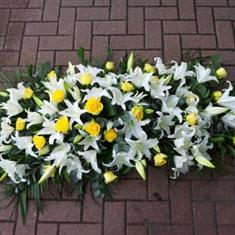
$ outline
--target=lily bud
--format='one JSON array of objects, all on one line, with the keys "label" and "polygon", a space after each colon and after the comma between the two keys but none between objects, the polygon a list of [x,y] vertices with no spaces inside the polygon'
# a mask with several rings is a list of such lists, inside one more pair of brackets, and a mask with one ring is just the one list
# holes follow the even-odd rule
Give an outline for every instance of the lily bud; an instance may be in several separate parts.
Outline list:
[{"label": "lily bud", "polygon": [[41,156],[46,155],[49,151],[49,146],[47,145],[38,151],[38,155]]},{"label": "lily bud", "polygon": [[135,163],[135,167],[137,171],[144,181],[145,179],[146,181],[146,174],[145,170],[146,166],[146,160],[141,160],[143,161],[138,161]]},{"label": "lily bud", "polygon": [[214,164],[213,164],[208,160],[204,157],[200,155],[198,156],[196,156],[195,159],[198,163],[209,168],[215,168]]},{"label": "lily bud", "polygon": [[0,152],[6,152],[12,149],[13,145],[1,145],[0,148]]},{"label": "lily bud", "polygon": [[0,92],[0,96],[4,97],[8,97],[10,95],[6,92]]},{"label": "lily bud", "polygon": [[40,107],[43,105],[42,99],[41,101],[37,96],[33,95],[33,98],[36,104]]},{"label": "lily bud", "polygon": [[173,76],[171,73],[170,75],[169,75],[165,78],[164,79],[164,83],[162,84],[167,85],[170,83],[170,82]]},{"label": "lily bud", "polygon": [[55,166],[53,165],[44,165],[44,173],[40,179],[38,183],[39,184],[40,184],[46,181],[48,178],[53,177],[54,177],[56,170]]},{"label": "lily bud", "polygon": [[131,52],[128,59],[127,66],[127,71],[130,72],[133,70],[134,60],[134,54],[135,53]]},{"label": "lily bud", "polygon": [[6,172],[4,173],[3,174],[0,178],[0,182],[2,182],[8,175]]},{"label": "lily bud", "polygon": [[75,144],[79,142],[83,137],[81,135],[77,135],[74,139],[73,143]]},{"label": "lily bud", "polygon": [[233,138],[233,143],[235,146],[235,135]]}]

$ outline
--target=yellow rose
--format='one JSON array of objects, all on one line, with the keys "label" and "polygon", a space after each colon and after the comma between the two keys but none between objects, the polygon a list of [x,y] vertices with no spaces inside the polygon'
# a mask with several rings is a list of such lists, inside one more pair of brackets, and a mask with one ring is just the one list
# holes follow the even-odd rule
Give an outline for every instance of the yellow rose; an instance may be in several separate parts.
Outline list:
[{"label": "yellow rose", "polygon": [[154,157],[154,165],[157,166],[162,166],[166,164],[167,162],[166,158],[167,160],[167,155],[166,155],[162,153],[157,153]]},{"label": "yellow rose", "polygon": [[17,117],[16,124],[16,129],[17,131],[21,131],[25,129],[25,119],[23,119],[19,117],[18,119]]},{"label": "yellow rose", "polygon": [[114,70],[114,63],[111,61],[107,61],[105,65],[105,68],[110,71]]},{"label": "yellow rose", "polygon": [[55,130],[60,133],[67,133],[69,131],[70,125],[68,118],[64,116],[61,117],[56,121],[55,126]]},{"label": "yellow rose", "polygon": [[219,79],[223,79],[227,77],[227,71],[222,67],[218,69],[217,68],[215,75],[216,73],[217,78]]},{"label": "yellow rose", "polygon": [[30,99],[31,98],[33,94],[33,90],[29,87],[28,87],[24,89],[23,98],[24,99]]},{"label": "yellow rose", "polygon": [[197,124],[198,120],[197,113],[193,112],[193,113],[187,115],[186,117],[186,121],[189,125],[194,126]]},{"label": "yellow rose", "polygon": [[92,136],[94,137],[99,135],[100,131],[101,128],[99,124],[93,120],[88,123],[86,125],[85,123],[84,130]]},{"label": "yellow rose", "polygon": [[134,106],[131,110],[131,112],[135,117],[138,121],[142,120],[144,116],[143,106],[136,106],[138,105]]},{"label": "yellow rose", "polygon": [[100,113],[103,109],[103,105],[99,98],[90,97],[87,101],[84,107],[87,112],[94,115],[99,115]]},{"label": "yellow rose", "polygon": [[34,135],[33,140],[34,146],[35,144],[36,149],[40,150],[45,146],[46,142],[46,141],[45,137],[41,136]]},{"label": "yellow rose", "polygon": [[144,71],[148,72],[149,73],[154,73],[156,70],[153,66],[148,63],[147,62],[144,66]]},{"label": "yellow rose", "polygon": [[117,133],[112,127],[111,129],[104,131],[104,136],[105,140],[111,143],[112,142],[117,138]]},{"label": "yellow rose", "polygon": [[130,92],[134,90],[134,88],[133,84],[127,81],[123,81],[125,82],[121,82],[121,90],[125,92]]},{"label": "yellow rose", "polygon": [[63,101],[64,101],[65,97],[65,92],[63,90],[59,89],[55,90],[51,95],[51,98],[54,103],[59,103]]},{"label": "yellow rose", "polygon": [[80,77],[80,81],[82,85],[90,85],[92,83],[93,77],[92,79],[92,74],[88,72],[83,73]]},{"label": "yellow rose", "polygon": [[111,171],[107,171],[103,174],[105,181],[106,184],[110,183],[114,181],[118,178],[117,175],[116,175]]},{"label": "yellow rose", "polygon": [[221,91],[214,91],[212,95],[213,100],[218,101],[221,97],[223,95]]},{"label": "yellow rose", "polygon": [[55,71],[54,70],[50,71],[47,75],[47,77],[50,81],[54,79],[57,79],[57,75]]}]

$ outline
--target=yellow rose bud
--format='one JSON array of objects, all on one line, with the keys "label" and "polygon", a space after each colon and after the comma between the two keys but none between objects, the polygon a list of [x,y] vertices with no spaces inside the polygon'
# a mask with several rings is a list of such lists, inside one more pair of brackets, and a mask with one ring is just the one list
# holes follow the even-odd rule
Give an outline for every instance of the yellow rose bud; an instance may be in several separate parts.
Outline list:
[{"label": "yellow rose bud", "polygon": [[35,144],[36,149],[40,150],[45,146],[46,142],[46,141],[45,137],[41,136],[34,135],[33,140],[34,146]]},{"label": "yellow rose bud", "polygon": [[114,181],[119,177],[116,175],[111,171],[107,171],[103,174],[105,181],[106,184],[110,183]]},{"label": "yellow rose bud", "polygon": [[144,66],[144,71],[148,72],[149,73],[154,73],[156,70],[153,66],[148,63],[147,62]]},{"label": "yellow rose bud", "polygon": [[54,103],[59,103],[63,101],[64,101],[65,97],[65,92],[62,90],[58,89],[56,90],[51,94],[51,98]]},{"label": "yellow rose bud", "polygon": [[93,120],[88,123],[86,125],[85,123],[84,130],[92,136],[94,137],[99,135],[100,131],[101,128],[99,124]]},{"label": "yellow rose bud", "polygon": [[167,160],[167,155],[166,155],[162,153],[157,153],[154,157],[154,165],[157,166],[162,166],[166,164],[167,162],[166,158]]},{"label": "yellow rose bud", "polygon": [[105,68],[110,71],[114,70],[114,63],[111,61],[107,61],[105,65]]},{"label": "yellow rose bud", "polygon": [[197,124],[198,120],[197,113],[193,112],[193,113],[187,115],[186,117],[186,121],[189,125],[194,126]]},{"label": "yellow rose bud", "polygon": [[28,87],[24,89],[23,98],[24,99],[30,99],[31,98],[33,94],[33,90],[29,87]]},{"label": "yellow rose bud", "polygon": [[87,101],[84,107],[85,110],[89,113],[95,115],[99,115],[100,113],[103,109],[103,105],[99,98],[90,97]]},{"label": "yellow rose bud", "polygon": [[92,82],[93,81],[92,74],[88,72],[83,73],[80,77],[80,83],[83,85],[90,85]]},{"label": "yellow rose bud", "polygon": [[56,121],[55,126],[55,130],[60,133],[67,133],[69,131],[70,125],[68,118],[64,116],[61,117]]},{"label": "yellow rose bud", "polygon": [[18,119],[17,117],[16,124],[16,129],[17,131],[21,131],[25,129],[25,119],[23,119],[19,117]]},{"label": "yellow rose bud", "polygon": [[104,136],[105,140],[111,143],[112,142],[117,138],[117,133],[113,128],[105,131],[104,132]]},{"label": "yellow rose bud", "polygon": [[213,92],[212,96],[213,100],[218,101],[221,97],[223,95],[221,91],[217,91]]},{"label": "yellow rose bud", "polygon": [[216,73],[216,75],[218,79],[223,79],[227,77],[227,70],[226,72],[225,68],[221,67],[222,68],[217,69],[215,75]]},{"label": "yellow rose bud", "polygon": [[138,121],[142,120],[144,116],[144,111],[143,106],[134,106],[131,110],[131,112],[135,117]]},{"label": "yellow rose bud", "polygon": [[47,77],[50,81],[54,79],[57,79],[57,75],[55,71],[54,70],[50,71],[47,75]]},{"label": "yellow rose bud", "polygon": [[121,82],[121,90],[125,92],[130,92],[134,90],[135,89],[132,83],[131,83],[127,81],[123,81],[125,82]]}]

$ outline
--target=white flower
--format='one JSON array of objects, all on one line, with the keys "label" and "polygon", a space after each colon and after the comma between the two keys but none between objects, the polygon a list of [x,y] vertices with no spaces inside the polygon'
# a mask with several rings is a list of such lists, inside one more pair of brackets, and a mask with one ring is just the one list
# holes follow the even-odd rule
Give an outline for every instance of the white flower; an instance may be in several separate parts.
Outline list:
[{"label": "white flower", "polygon": [[211,70],[210,68],[206,68],[199,64],[195,65],[197,66],[193,66],[195,67],[196,75],[196,76],[198,83],[204,83],[209,81],[213,81],[211,80],[218,82],[217,78],[214,76],[210,76]]},{"label": "white flower", "polygon": [[55,122],[53,121],[51,121],[46,118],[44,118],[43,127],[37,134],[38,135],[50,135],[49,140],[49,144],[52,145],[56,139],[57,144],[58,143],[62,143],[64,138],[64,134],[60,133],[55,130]]},{"label": "white flower", "polygon": [[85,110],[80,109],[79,104],[78,106],[78,102],[74,102],[73,104],[68,100],[66,100],[64,101],[68,108],[60,112],[59,113],[63,116],[71,117],[70,118],[70,126],[72,126],[73,122],[75,122],[81,125],[83,125],[83,123],[80,118],[82,114],[86,112]]},{"label": "white flower", "polygon": [[173,69],[171,68],[167,69],[165,65],[163,63],[161,58],[159,57],[157,57],[154,59],[156,62],[155,68],[156,67],[159,74],[160,75],[166,74],[170,74],[173,73]]},{"label": "white flower", "polygon": [[70,93],[74,100],[80,102],[81,101],[81,97],[79,88],[76,86],[74,86],[67,91]]},{"label": "white flower", "polygon": [[23,112],[23,110],[22,106],[17,102],[19,101],[11,100],[10,99],[5,103],[0,104],[1,108],[6,110],[7,112],[7,114],[9,118],[13,116],[17,115],[22,112]]},{"label": "white flower", "polygon": [[189,167],[193,166],[194,165],[193,158],[191,155],[186,155],[187,154],[183,155],[178,155],[174,156],[174,159],[175,167],[171,169],[175,172],[175,176],[171,178],[176,178],[179,174],[180,172],[185,174],[186,173],[189,171]]},{"label": "white flower", "polygon": [[217,104],[221,105],[222,106],[226,107],[232,110],[233,111],[235,111],[235,96],[229,96],[230,91],[234,90],[233,89],[233,87],[230,81],[227,81],[228,84],[229,82],[229,86],[228,88],[223,94],[217,102]]},{"label": "white flower", "polygon": [[84,97],[83,101],[85,101],[89,99],[91,97],[97,98],[101,97],[105,96],[103,97],[111,98],[110,94],[108,93],[106,89],[94,87],[91,89],[81,90],[86,93],[85,97]]},{"label": "white flower", "polygon": [[160,138],[162,138],[164,136],[164,132],[165,130],[168,135],[170,134],[170,127],[174,125],[174,121],[171,120],[175,117],[171,115],[165,115],[161,112],[155,112],[160,116],[157,119],[157,126],[153,129],[160,130],[161,132]]},{"label": "white flower", "polygon": [[115,149],[112,153],[112,157],[113,159],[110,163],[106,164],[103,164],[104,166],[109,167],[116,167],[116,171],[119,171],[123,166],[124,165],[130,167],[134,167],[134,166],[130,161],[134,160],[134,153],[131,149],[127,152],[124,152],[124,151],[116,153]]},{"label": "white flower", "polygon": [[93,150],[91,150],[84,152],[78,151],[78,154],[83,157],[86,161],[86,162],[91,164],[92,169],[98,173],[101,173],[101,169],[98,167],[97,158],[97,151]]},{"label": "white flower", "polygon": [[67,161],[68,155],[71,149],[70,144],[66,143],[61,143],[61,144],[54,148],[53,150],[48,157],[45,158],[45,161],[53,161],[53,166],[59,167],[59,173],[60,173],[62,169],[67,163]]},{"label": "white flower", "polygon": [[39,124],[43,123],[43,118],[40,114],[36,112],[32,112],[28,110],[28,112],[26,109],[27,115],[26,122],[28,122],[27,126],[27,130],[30,126]]},{"label": "white flower", "polygon": [[12,101],[16,101],[16,102],[20,100],[21,99],[22,99],[24,93],[25,87],[22,82],[20,83],[18,83],[17,86],[18,89],[14,88],[7,89],[7,90],[10,94],[10,100]]},{"label": "white flower", "polygon": [[0,144],[2,144],[2,142],[7,142],[7,140],[11,134],[14,130],[14,128],[8,124],[10,124],[10,123],[8,119],[6,118],[2,118],[1,123],[0,139]]},{"label": "white flower", "polygon": [[36,158],[39,157],[33,152],[32,147],[35,145],[32,142],[32,136],[24,136],[20,137],[18,132],[16,132],[15,136],[13,136],[11,137],[13,141],[15,146],[19,149],[21,150],[25,150],[25,154],[28,155],[32,156]]},{"label": "white flower", "polygon": [[151,154],[150,149],[154,147],[158,144],[158,139],[147,139],[147,136],[146,136],[142,138],[137,140],[133,140],[125,138],[126,142],[130,145],[131,150],[133,150],[135,156],[136,155],[137,155],[137,159],[135,160],[142,160],[142,159],[144,156],[148,158],[149,159],[151,158]]},{"label": "white flower", "polygon": [[109,89],[112,93],[112,97],[113,96],[111,104],[113,105],[117,105],[122,107],[123,110],[126,110],[126,106],[125,103],[133,100],[132,95],[134,93],[130,92],[125,94],[122,94],[122,93],[119,89],[114,87],[110,87]]},{"label": "white flower", "polygon": [[158,82],[152,82],[151,80],[151,86],[150,93],[151,97],[156,98],[162,99],[164,97],[169,94],[168,90],[171,89],[171,86],[169,86],[165,85],[165,81],[164,78],[160,78]]},{"label": "white flower", "polygon": [[14,161],[7,160],[2,158],[2,156],[0,156],[0,168],[2,168],[7,174],[14,183],[17,184],[21,182],[26,182],[25,176],[25,172],[29,167],[28,165],[24,164],[18,164]]},{"label": "white flower", "polygon": [[173,67],[174,69],[174,79],[177,80],[184,80],[186,76],[194,76],[194,72],[192,71],[187,71],[187,63],[183,62],[182,62],[179,67],[178,65],[175,61],[174,63],[175,63]]},{"label": "white flower", "polygon": [[112,86],[117,84],[117,75],[113,73],[108,73],[110,74],[106,74],[105,77],[96,77],[95,82],[95,83],[99,84],[99,86],[104,88],[108,88],[112,87]]},{"label": "white flower", "polygon": [[40,113],[44,116],[48,114],[48,115],[52,116],[55,113],[59,111],[56,105],[45,100],[44,99],[43,104],[38,111]]},{"label": "white flower", "polygon": [[221,119],[225,125],[226,125],[235,129],[235,113],[229,112],[231,113],[228,113],[221,118]]},{"label": "white flower", "polygon": [[228,111],[229,109],[227,108],[212,106],[211,102],[205,109],[202,113],[202,115],[211,116],[215,116],[223,113]]},{"label": "white flower", "polygon": [[99,151],[99,147],[97,143],[98,139],[99,141],[101,137],[101,135],[95,136],[88,135],[87,133],[81,130],[79,130],[80,134],[85,138],[76,144],[81,145],[83,145],[85,151],[90,147],[94,148],[97,151]]},{"label": "white flower", "polygon": [[63,79],[55,80],[57,79],[53,79],[48,82],[43,82],[44,86],[48,89],[49,93],[51,93],[57,90],[63,90],[65,93],[64,81]]}]

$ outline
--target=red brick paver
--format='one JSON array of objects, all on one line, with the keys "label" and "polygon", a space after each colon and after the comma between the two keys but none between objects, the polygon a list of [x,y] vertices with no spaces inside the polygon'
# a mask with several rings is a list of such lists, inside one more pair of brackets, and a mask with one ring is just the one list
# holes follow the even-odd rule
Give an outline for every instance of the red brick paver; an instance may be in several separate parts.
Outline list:
[{"label": "red brick paver", "polygon": [[[110,44],[113,49],[113,56],[115,61],[130,50],[134,50],[138,56],[151,59],[156,56],[160,56],[167,60],[174,59],[178,61],[183,60],[183,55],[187,49],[191,49],[199,55],[204,56],[218,53],[224,58],[223,62],[230,74],[230,79],[234,79],[235,69],[235,49],[234,38],[235,16],[235,0],[0,0],[0,70],[4,69],[11,70],[21,67],[29,63],[36,64],[45,60],[49,60],[55,65],[66,65],[69,60],[76,64],[76,49],[81,46],[85,47],[87,57],[104,58],[106,49]],[[114,200],[100,200],[94,201],[88,189],[86,196],[83,200],[77,200],[75,196],[64,192],[60,194],[51,187],[55,198],[48,194],[44,195],[44,213],[40,216],[30,201],[29,214],[26,226],[22,226],[19,210],[12,213],[12,207],[0,211],[0,235],[78,235],[169,235],[235,235],[235,168],[231,167],[232,174],[221,177],[202,178],[196,174],[192,173],[183,177],[177,182],[168,181],[165,169],[149,169],[147,182],[141,181],[136,173],[132,173],[112,187],[114,194]]]}]

